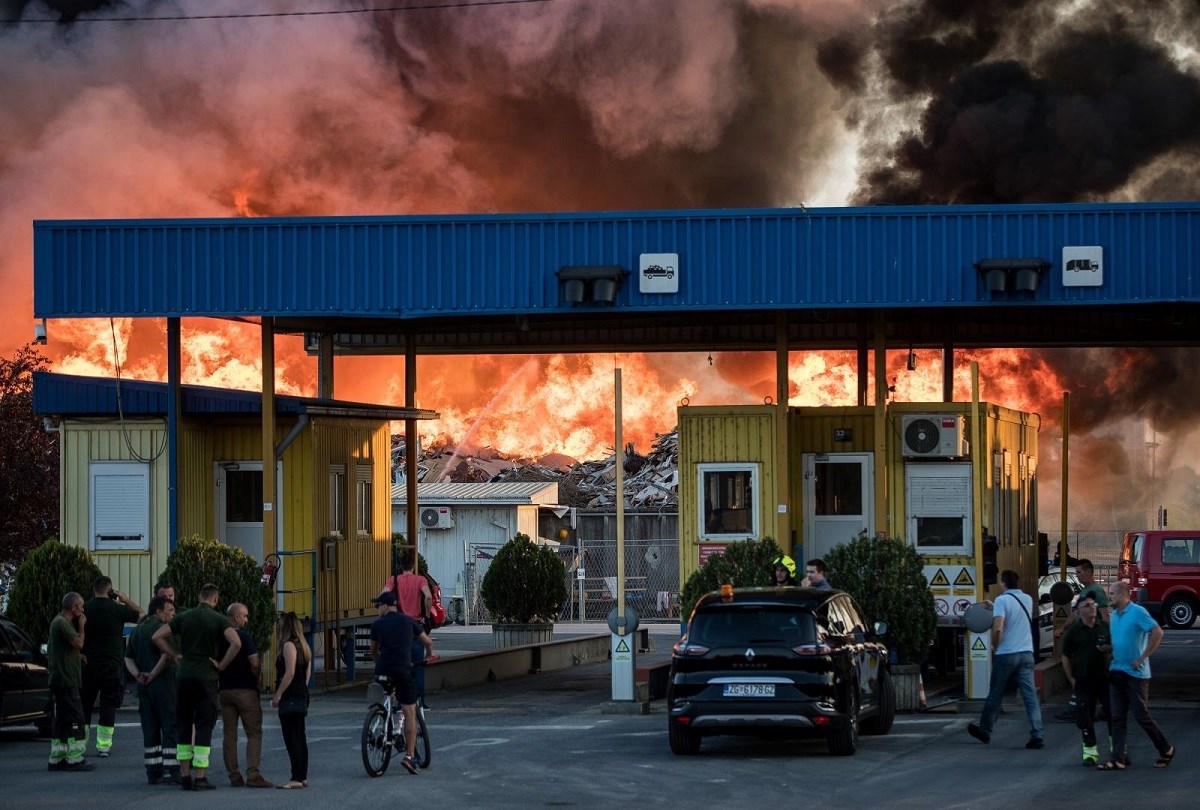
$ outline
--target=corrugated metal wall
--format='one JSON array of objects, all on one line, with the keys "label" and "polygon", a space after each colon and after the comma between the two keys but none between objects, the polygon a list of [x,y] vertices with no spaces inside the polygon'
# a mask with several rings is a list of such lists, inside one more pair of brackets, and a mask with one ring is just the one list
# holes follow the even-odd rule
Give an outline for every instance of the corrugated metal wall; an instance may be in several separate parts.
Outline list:
[{"label": "corrugated metal wall", "polygon": [[61,521],[62,542],[91,550],[90,535],[89,472],[91,460],[137,461],[129,446],[142,458],[151,459],[150,492],[151,551],[123,551],[91,552],[102,573],[111,577],[118,589],[126,593],[143,608],[148,605],[155,579],[165,566],[168,544],[166,499],[168,474],[165,446],[165,422],[158,420],[126,420],[124,430],[119,422],[63,421],[60,463]]},{"label": "corrugated metal wall", "polygon": [[[637,311],[738,309],[748,307],[931,306],[938,302],[991,306],[991,298],[972,263],[988,257],[1041,257],[1057,268],[1036,294],[1040,303],[1198,300],[1200,296],[1200,204],[1194,203],[1097,204],[622,212],[475,216],[34,222],[35,317],[209,315],[421,317],[439,315],[571,311],[560,296],[555,271],[565,265],[616,265],[637,270],[641,253],[671,252],[680,254],[680,293],[670,296],[639,293],[637,284],[622,284],[617,300],[623,309]],[[1103,246],[1106,262],[1104,287],[1063,287],[1060,266],[1063,246]]]},{"label": "corrugated metal wall", "polygon": [[[337,542],[337,567],[335,571],[322,571],[319,575],[319,620],[323,622],[375,615],[370,602],[390,573],[392,525],[390,495],[390,425],[386,422],[316,417],[312,419],[312,489],[309,494],[313,517],[311,527],[298,529],[303,533],[287,539],[298,548],[318,548],[320,538],[327,535],[330,527],[329,469],[332,464],[346,464],[345,520],[346,536]],[[354,470],[357,464],[371,464],[373,469],[372,536],[367,539],[354,536],[356,496]],[[286,563],[287,582],[311,582],[311,564],[306,558],[296,557]]]},{"label": "corrugated metal wall", "polygon": [[679,494],[680,582],[685,582],[692,571],[698,567],[699,542],[698,464],[712,462],[758,462],[759,509],[759,524],[767,535],[774,533],[775,451],[775,407],[769,406],[713,407],[685,406],[678,408],[679,440]]},{"label": "corrugated metal wall", "polygon": [[[465,569],[469,547],[475,546],[499,548],[518,532],[518,508],[526,508],[536,510],[536,506],[526,507],[510,506],[472,506],[452,505],[454,529],[436,530],[419,529],[418,549],[426,561],[430,572],[441,586],[444,596],[466,594]],[[393,508],[393,531],[405,533],[406,509],[396,504]]]}]

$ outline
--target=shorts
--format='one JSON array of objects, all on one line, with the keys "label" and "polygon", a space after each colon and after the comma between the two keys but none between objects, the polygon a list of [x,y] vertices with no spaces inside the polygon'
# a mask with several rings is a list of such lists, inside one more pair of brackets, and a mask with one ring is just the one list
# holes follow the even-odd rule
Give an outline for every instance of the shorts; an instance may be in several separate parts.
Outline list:
[{"label": "shorts", "polygon": [[417,692],[411,670],[394,670],[376,674],[376,680],[382,683],[389,682],[394,687],[396,698],[401,705],[412,705],[417,703]]}]

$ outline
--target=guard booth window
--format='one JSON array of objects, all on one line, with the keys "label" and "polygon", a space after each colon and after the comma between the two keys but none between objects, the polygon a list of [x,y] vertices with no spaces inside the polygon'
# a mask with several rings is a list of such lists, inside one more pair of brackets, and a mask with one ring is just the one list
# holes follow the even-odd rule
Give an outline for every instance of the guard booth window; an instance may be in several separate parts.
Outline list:
[{"label": "guard booth window", "polygon": [[699,534],[703,538],[714,538],[733,535],[742,537],[758,535],[758,517],[756,504],[758,483],[757,464],[701,464],[699,468],[699,502],[701,509]]},{"label": "guard booth window", "polygon": [[263,523],[263,473],[257,470],[230,470],[226,472],[225,518],[227,523]]}]

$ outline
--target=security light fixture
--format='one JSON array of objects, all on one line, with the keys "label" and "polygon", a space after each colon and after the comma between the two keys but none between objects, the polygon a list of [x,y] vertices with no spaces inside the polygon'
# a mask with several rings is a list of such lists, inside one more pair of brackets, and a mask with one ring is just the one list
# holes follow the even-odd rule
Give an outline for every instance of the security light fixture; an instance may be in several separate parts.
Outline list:
[{"label": "security light fixture", "polygon": [[1049,262],[1039,257],[1028,257],[1024,258],[987,258],[977,262],[973,265],[983,277],[986,288],[995,298],[1010,290],[1032,297],[1040,285],[1041,279],[1050,266]]},{"label": "security light fixture", "polygon": [[42,345],[46,345],[48,341],[47,336],[47,324],[46,319],[43,319],[39,322],[35,323],[34,330],[34,343]]},{"label": "security light fixture", "polygon": [[564,300],[573,305],[593,304],[610,305],[614,303],[623,279],[629,275],[628,271],[617,265],[585,265],[583,266],[563,266],[556,272],[563,294]]}]

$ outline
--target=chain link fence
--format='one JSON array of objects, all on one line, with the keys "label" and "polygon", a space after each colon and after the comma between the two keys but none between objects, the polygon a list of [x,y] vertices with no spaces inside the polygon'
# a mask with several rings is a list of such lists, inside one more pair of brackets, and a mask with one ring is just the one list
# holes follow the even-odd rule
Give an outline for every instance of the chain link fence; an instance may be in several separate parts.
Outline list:
[{"label": "chain link fence", "polygon": [[[678,516],[676,512],[625,512],[625,604],[636,611],[642,622],[678,622],[679,562]],[[576,535],[577,545],[564,545],[557,548],[567,570],[568,599],[564,602],[559,617],[560,621],[604,622],[616,603],[616,512],[593,512],[580,510],[577,516]],[[474,544],[469,547],[465,576],[465,623],[470,624],[489,624],[491,619],[480,595],[480,587],[488,566],[501,545]]]}]

